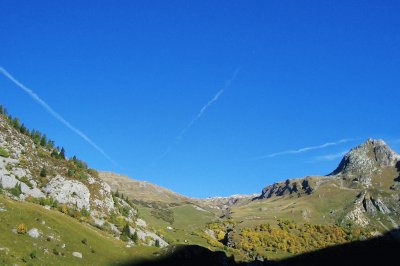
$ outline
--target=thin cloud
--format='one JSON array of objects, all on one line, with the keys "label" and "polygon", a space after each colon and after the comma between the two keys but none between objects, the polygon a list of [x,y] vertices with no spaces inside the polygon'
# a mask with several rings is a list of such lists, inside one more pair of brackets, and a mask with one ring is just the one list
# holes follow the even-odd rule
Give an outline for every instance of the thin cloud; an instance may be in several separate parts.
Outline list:
[{"label": "thin cloud", "polygon": [[162,159],[169,154],[169,153],[173,148],[174,146],[178,144],[187,132],[204,114],[210,107],[212,105],[218,101],[218,100],[222,95],[231,85],[236,78],[239,72],[239,69],[236,69],[233,74],[231,78],[226,81],[222,89],[221,89],[202,107],[198,113],[181,131],[177,136],[172,144],[158,157],[156,161],[151,164],[152,165],[153,165],[158,161]]},{"label": "thin cloud", "polygon": [[333,161],[343,157],[344,155],[348,153],[348,150],[340,152],[339,153],[329,154],[318,156],[314,159],[317,161]]},{"label": "thin cloud", "polygon": [[212,99],[207,102],[200,110],[198,113],[187,125],[180,133],[177,137],[176,139],[178,140],[182,139],[182,138],[189,129],[194,125],[196,121],[200,119],[209,107],[216,102],[225,91],[225,90],[229,88],[239,72],[239,69],[236,69],[234,73],[230,79],[226,81],[224,87],[217,92]]},{"label": "thin cloud", "polygon": [[26,93],[36,102],[40,105],[52,116],[60,122],[66,127],[75,133],[94,148],[108,160],[115,165],[118,166],[118,164],[101,148],[92,140],[85,134],[66,120],[42,99],[32,90],[20,82],[15,78],[6,70],[2,67],[0,67],[0,73],[2,74],[16,85]]},{"label": "thin cloud", "polygon": [[324,144],[314,146],[310,146],[292,150],[288,150],[269,154],[262,156],[252,158],[252,160],[258,160],[280,156],[287,155],[295,154],[299,154],[307,152],[314,150],[324,149],[325,148],[342,144],[354,141],[359,139],[349,138],[347,139],[342,139],[337,141],[324,143]]}]

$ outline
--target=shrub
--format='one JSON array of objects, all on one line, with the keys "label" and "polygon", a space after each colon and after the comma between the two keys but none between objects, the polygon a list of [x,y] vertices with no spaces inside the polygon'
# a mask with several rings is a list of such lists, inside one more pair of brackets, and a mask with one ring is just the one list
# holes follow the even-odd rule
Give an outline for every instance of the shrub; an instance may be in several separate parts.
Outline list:
[{"label": "shrub", "polygon": [[19,197],[22,192],[21,187],[21,183],[16,183],[14,187],[10,189],[10,193],[15,196],[18,197]]},{"label": "shrub", "polygon": [[88,240],[86,238],[82,240],[81,243],[85,245],[89,244],[88,243]]},{"label": "shrub", "polygon": [[90,216],[90,212],[85,208],[82,208],[80,212],[81,216],[84,217],[89,217]]},{"label": "shrub", "polygon": [[43,167],[40,172],[40,177],[46,177],[47,175],[47,171],[45,167]]},{"label": "shrub", "polygon": [[17,229],[17,233],[20,234],[26,234],[27,230],[26,225],[22,223],[18,225]]},{"label": "shrub", "polygon": [[37,251],[35,250],[33,250],[29,255],[31,259],[33,259],[37,258]]},{"label": "shrub", "polygon": [[7,171],[11,171],[13,167],[10,163],[7,163],[5,167]]},{"label": "shrub", "polygon": [[56,248],[52,248],[54,249],[52,250],[54,255],[58,255],[56,256],[60,255],[60,253]]},{"label": "shrub", "polygon": [[65,214],[68,214],[69,210],[67,206],[63,204],[61,205],[59,205],[58,208],[59,211]]},{"label": "shrub", "polygon": [[0,148],[0,156],[3,157],[4,157],[8,158],[9,156],[9,152],[1,147]]}]

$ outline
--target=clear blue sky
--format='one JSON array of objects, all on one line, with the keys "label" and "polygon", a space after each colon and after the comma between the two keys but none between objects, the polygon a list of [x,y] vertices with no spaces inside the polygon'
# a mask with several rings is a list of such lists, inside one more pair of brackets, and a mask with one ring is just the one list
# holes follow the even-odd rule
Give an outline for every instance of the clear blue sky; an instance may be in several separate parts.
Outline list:
[{"label": "clear blue sky", "polygon": [[[386,139],[395,150],[400,151],[400,1],[183,1],[4,1],[0,2],[0,65],[37,94],[69,122],[88,136],[120,165],[114,165],[84,140],[53,117],[28,95],[4,76],[0,76],[0,102],[30,127],[38,128],[65,148],[69,156],[76,154],[94,168],[113,171],[158,184],[187,195],[199,197],[259,192],[265,185],[291,177],[329,173],[340,161],[339,154],[370,137]],[[277,153],[352,138],[358,139],[295,153]],[[226,87],[227,82],[239,68],[236,78]]]}]

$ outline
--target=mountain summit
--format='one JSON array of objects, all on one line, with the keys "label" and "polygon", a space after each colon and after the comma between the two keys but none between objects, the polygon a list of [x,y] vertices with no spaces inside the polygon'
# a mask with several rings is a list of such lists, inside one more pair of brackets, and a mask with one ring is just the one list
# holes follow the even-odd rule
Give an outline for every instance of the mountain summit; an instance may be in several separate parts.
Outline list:
[{"label": "mountain summit", "polygon": [[329,175],[345,174],[366,175],[371,174],[381,167],[387,167],[389,166],[394,167],[400,159],[400,155],[395,152],[382,140],[367,139],[367,141],[360,145],[350,150],[344,157],[337,168]]}]

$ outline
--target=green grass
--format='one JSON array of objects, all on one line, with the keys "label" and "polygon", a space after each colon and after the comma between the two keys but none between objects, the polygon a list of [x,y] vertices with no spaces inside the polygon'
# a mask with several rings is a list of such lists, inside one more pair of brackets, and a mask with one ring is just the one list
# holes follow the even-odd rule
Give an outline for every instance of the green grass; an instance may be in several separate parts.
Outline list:
[{"label": "green grass", "polygon": [[[195,234],[196,231],[203,230],[207,223],[214,221],[216,218],[214,214],[209,212],[200,211],[194,208],[193,205],[188,204],[186,205],[169,208],[173,213],[174,222],[171,224],[159,218],[155,217],[151,214],[151,208],[139,206],[139,214],[147,223],[150,227],[160,232],[169,243],[191,244],[195,244],[207,247],[210,247],[205,239]],[[172,230],[167,229],[167,227],[172,227]]]},{"label": "green grass", "polygon": [[[16,263],[19,265],[25,262],[32,265],[112,265],[126,261],[132,261],[144,258],[151,258],[153,253],[159,249],[152,247],[137,247],[127,248],[123,242],[114,238],[106,233],[56,211],[47,210],[37,204],[16,202],[0,196],[0,207],[7,210],[0,212],[0,265],[13,265]],[[27,235],[16,234],[11,231],[21,223],[25,224],[28,230],[32,228],[36,228],[43,233],[39,238],[35,239]],[[76,258],[72,256],[72,252],[79,252],[83,255],[82,259]],[[45,224],[41,223],[45,220]],[[61,247],[65,244],[64,248]]]}]

